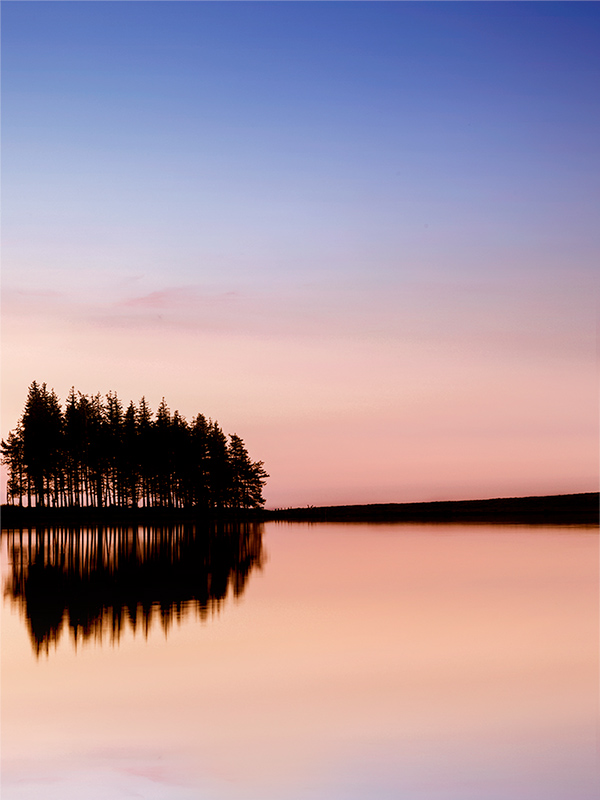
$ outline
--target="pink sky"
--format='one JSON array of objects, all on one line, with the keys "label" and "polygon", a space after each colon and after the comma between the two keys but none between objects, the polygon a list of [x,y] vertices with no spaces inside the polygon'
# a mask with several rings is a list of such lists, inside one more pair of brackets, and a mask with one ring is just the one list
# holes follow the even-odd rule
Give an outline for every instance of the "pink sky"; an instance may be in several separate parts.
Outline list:
[{"label": "pink sky", "polygon": [[145,395],[154,411],[163,395],[171,409],[190,417],[199,411],[219,421],[225,431],[244,437],[252,458],[263,460],[271,476],[266,489],[267,506],[381,502],[593,491],[597,489],[598,451],[592,303],[581,288],[564,282],[543,291],[533,282],[499,277],[480,284],[414,282],[404,290],[391,283],[388,293],[367,286],[362,294],[352,286],[300,292],[203,292],[199,286],[171,287],[139,294],[126,285],[111,292],[100,285],[94,297],[63,291],[4,292],[3,435],[17,423],[30,381],[47,381],[63,401],[71,385],[88,394],[116,390],[125,402]]},{"label": "pink sky", "polygon": [[46,382],[63,400],[72,385],[87,394],[116,390],[124,402],[146,396],[154,410],[162,399],[188,417],[201,411],[241,437],[271,475],[266,491],[268,506],[485,497],[597,490],[599,469],[596,346],[598,239],[598,10],[594,4],[214,3],[9,3],[3,10],[3,297],[2,436],[16,425],[31,381]]}]

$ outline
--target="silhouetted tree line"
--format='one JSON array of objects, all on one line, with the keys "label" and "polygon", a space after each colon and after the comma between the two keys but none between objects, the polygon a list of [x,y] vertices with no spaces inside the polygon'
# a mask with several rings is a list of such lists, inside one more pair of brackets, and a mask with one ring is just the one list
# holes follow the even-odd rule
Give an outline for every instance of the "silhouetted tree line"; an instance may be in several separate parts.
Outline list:
[{"label": "silhouetted tree line", "polygon": [[63,409],[55,392],[34,381],[29,388],[24,410],[18,425],[1,444],[2,460],[8,467],[7,501],[12,505],[60,508],[95,507],[119,507],[194,508],[202,510],[261,507],[264,503],[262,489],[268,476],[261,462],[251,461],[242,439],[234,433],[227,437],[217,423],[198,414],[189,422],[177,411],[171,413],[163,398],[154,417],[144,397],[136,406],[132,401],[126,409],[115,392],[89,396],[71,389]]},{"label": "silhouetted tree line", "polygon": [[146,637],[155,619],[167,634],[174,621],[179,622],[191,612],[203,619],[220,609],[228,596],[241,597],[252,570],[263,564],[262,525],[254,523],[219,523],[201,528],[188,524],[131,527],[115,526],[96,526],[84,528],[53,527],[4,531],[11,568],[6,581],[4,594],[23,610],[33,648],[38,655],[57,644],[64,630],[69,630],[73,641],[102,640],[107,636],[112,644],[117,644],[123,631],[128,627],[135,633],[140,629]]}]

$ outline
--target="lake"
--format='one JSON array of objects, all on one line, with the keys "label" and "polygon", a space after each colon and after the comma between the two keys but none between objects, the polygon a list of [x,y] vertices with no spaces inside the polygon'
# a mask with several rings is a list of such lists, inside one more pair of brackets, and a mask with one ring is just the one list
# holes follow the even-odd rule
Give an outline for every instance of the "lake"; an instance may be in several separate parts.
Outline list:
[{"label": "lake", "polygon": [[595,800],[600,792],[597,751],[598,709],[599,548],[597,528],[475,525],[270,523],[197,529],[184,525],[162,528],[46,529],[43,535],[2,531],[2,778],[3,800],[125,800],[367,800]]}]

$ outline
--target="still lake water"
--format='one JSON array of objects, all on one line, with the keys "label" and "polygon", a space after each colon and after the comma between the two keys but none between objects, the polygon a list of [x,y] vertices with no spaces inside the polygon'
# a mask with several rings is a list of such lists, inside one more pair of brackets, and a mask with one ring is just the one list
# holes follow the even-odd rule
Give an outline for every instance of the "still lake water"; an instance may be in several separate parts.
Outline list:
[{"label": "still lake water", "polygon": [[597,748],[598,710],[598,529],[591,528],[458,525],[269,523],[213,533],[185,527],[87,530],[74,535],[58,529],[47,530],[44,539],[3,531],[2,704],[2,800],[371,800],[595,800],[600,794]]}]

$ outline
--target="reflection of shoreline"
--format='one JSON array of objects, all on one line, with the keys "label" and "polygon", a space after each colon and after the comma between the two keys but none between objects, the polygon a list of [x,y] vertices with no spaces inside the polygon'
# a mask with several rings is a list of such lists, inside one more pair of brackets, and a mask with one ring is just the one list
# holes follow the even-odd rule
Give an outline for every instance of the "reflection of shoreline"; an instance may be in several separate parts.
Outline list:
[{"label": "reflection of shoreline", "polygon": [[52,527],[33,529],[3,530],[2,535],[8,538],[8,555],[11,566],[3,594],[18,605],[26,618],[33,647],[36,653],[47,652],[51,644],[56,644],[66,626],[76,643],[93,638],[100,642],[106,635],[116,644],[128,622],[136,633],[139,628],[147,635],[155,618],[165,631],[193,610],[202,618],[219,609],[230,591],[237,597],[242,595],[251,570],[263,564],[262,525],[255,523],[223,523],[202,527],[184,523],[174,525],[129,527],[121,526],[94,526],[78,528]]}]

